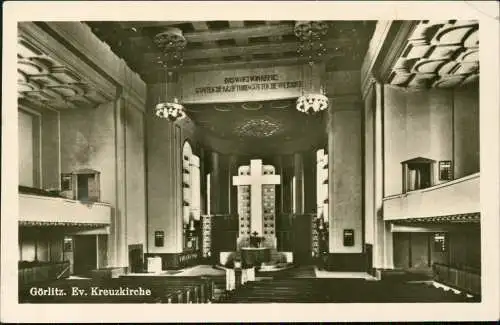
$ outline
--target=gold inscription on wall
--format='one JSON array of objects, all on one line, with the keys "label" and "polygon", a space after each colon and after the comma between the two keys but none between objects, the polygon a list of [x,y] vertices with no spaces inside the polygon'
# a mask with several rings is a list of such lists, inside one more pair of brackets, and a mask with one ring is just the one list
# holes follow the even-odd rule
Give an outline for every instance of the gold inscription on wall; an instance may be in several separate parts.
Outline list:
[{"label": "gold inscription on wall", "polygon": [[295,97],[300,95],[301,90],[311,75],[304,75],[303,67],[274,67],[272,68],[244,69],[225,71],[193,72],[184,74],[181,79],[183,95],[183,101],[186,103],[207,103],[244,101],[269,100]]}]

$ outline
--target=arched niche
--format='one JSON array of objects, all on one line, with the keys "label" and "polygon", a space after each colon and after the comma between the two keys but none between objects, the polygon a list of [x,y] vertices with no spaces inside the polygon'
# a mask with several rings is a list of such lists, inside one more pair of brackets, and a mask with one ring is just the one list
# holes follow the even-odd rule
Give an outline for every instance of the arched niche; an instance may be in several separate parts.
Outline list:
[{"label": "arched niche", "polygon": [[201,194],[200,189],[200,158],[193,153],[193,149],[189,141],[186,140],[183,145],[182,152],[182,201],[183,207],[182,212],[184,244],[184,250],[198,250],[200,219],[200,198]]}]

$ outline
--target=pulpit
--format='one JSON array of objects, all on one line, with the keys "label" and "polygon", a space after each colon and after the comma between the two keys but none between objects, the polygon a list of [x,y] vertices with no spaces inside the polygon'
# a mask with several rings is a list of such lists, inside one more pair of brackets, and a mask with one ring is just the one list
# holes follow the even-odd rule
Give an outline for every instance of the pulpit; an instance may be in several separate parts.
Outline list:
[{"label": "pulpit", "polygon": [[247,268],[255,266],[258,267],[263,263],[270,261],[270,248],[266,247],[241,247],[241,255],[243,267]]}]

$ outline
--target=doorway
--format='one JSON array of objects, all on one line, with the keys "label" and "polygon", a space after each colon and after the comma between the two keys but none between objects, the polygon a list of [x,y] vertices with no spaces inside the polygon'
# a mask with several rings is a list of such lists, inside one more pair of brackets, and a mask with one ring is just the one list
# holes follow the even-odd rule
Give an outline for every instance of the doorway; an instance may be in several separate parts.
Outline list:
[{"label": "doorway", "polygon": [[73,237],[73,250],[74,266],[73,270],[75,275],[88,276],[90,275],[91,271],[97,268],[97,252],[96,235],[77,235]]},{"label": "doorway", "polygon": [[433,263],[446,263],[448,259],[447,240],[447,235],[443,233],[425,232],[393,232],[393,244],[394,264],[395,268],[416,272],[431,273]]},{"label": "doorway", "polygon": [[307,265],[312,263],[311,253],[312,255],[311,246],[312,215],[295,215],[293,222],[293,239],[292,243],[293,251],[293,257],[296,264]]},{"label": "doorway", "polygon": [[133,245],[129,245],[128,247],[129,257],[129,272],[134,273],[139,273],[143,272],[144,268],[143,251],[143,245],[141,244],[137,244]]}]

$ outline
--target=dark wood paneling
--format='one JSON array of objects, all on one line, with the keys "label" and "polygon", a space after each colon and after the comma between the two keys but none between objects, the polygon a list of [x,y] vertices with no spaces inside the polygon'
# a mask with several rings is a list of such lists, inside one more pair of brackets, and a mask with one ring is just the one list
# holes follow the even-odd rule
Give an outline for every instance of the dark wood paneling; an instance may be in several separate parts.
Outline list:
[{"label": "dark wood paneling", "polygon": [[236,251],[236,244],[238,233],[238,219],[236,215],[215,215],[212,219],[212,256],[219,256],[219,252],[227,252]]},{"label": "dark wood paneling", "polygon": [[312,222],[312,215],[295,215],[293,219],[293,240],[292,244],[294,257],[294,261],[299,264],[307,264],[311,262],[312,255],[311,254],[311,238],[312,234],[311,230]]},{"label": "dark wood paneling", "polygon": [[173,269],[177,269],[198,264],[200,256],[199,252],[184,252],[182,253],[148,253],[144,254],[144,260],[147,261],[148,257],[161,257],[162,261],[162,270]]},{"label": "dark wood paneling", "polygon": [[344,271],[357,272],[370,271],[366,263],[366,257],[364,253],[329,253],[325,267],[329,271]]}]

